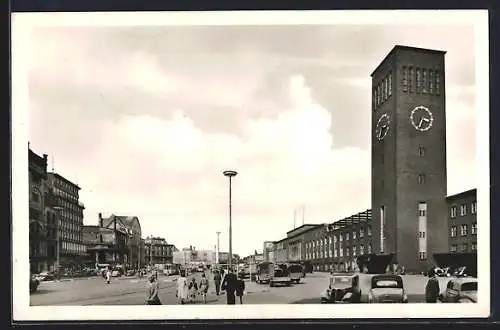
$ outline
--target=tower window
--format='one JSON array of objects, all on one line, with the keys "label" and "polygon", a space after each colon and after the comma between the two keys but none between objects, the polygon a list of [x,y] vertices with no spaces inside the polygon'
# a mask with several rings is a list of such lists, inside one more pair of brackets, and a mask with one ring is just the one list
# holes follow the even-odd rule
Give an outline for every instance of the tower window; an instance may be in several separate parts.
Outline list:
[{"label": "tower window", "polygon": [[422,79],[421,72],[420,68],[416,68],[416,91],[417,93],[421,93],[422,91]]},{"label": "tower window", "polygon": [[432,94],[434,93],[434,72],[433,70],[429,70],[429,93]]},{"label": "tower window", "polygon": [[425,174],[419,174],[418,177],[418,183],[420,184],[424,184],[425,182]]},{"label": "tower window", "polygon": [[419,256],[420,260],[425,260],[426,258],[426,252],[422,252],[424,251],[420,252],[419,251]]},{"label": "tower window", "polygon": [[440,73],[441,72],[437,71],[435,73],[435,89],[436,95],[440,95],[441,91],[441,78]]},{"label": "tower window", "polygon": [[418,150],[419,157],[420,156],[422,157],[425,156],[425,149],[424,147],[419,147]]},{"label": "tower window", "polygon": [[471,234],[473,235],[477,235],[477,223],[473,223],[471,227]]},{"label": "tower window", "polygon": [[392,94],[392,72],[390,72],[388,76],[388,92],[389,98]]},{"label": "tower window", "polygon": [[456,226],[452,226],[450,229],[450,237],[456,237],[457,235],[457,228]]},{"label": "tower window", "polygon": [[387,100],[388,98],[388,81],[387,76],[384,80],[384,100]]},{"label": "tower window", "polygon": [[468,228],[467,224],[462,224],[460,227],[460,235],[463,236],[467,236],[468,232]]},{"label": "tower window", "polygon": [[412,67],[409,68],[409,74],[408,72],[409,77],[408,84],[408,90],[409,92],[413,92],[414,78],[414,71]]},{"label": "tower window", "polygon": [[408,91],[409,81],[409,74],[408,69],[405,65],[403,68],[403,78],[402,76],[403,91],[406,92]]},{"label": "tower window", "polygon": [[377,105],[376,103],[377,95],[377,90],[375,87],[373,90],[373,94],[372,101],[374,110],[375,109]]},{"label": "tower window", "polygon": [[425,69],[423,69],[423,80],[422,93],[428,93],[428,83],[427,70]]},{"label": "tower window", "polygon": [[477,212],[477,202],[472,202],[471,205],[471,214],[476,214]]}]

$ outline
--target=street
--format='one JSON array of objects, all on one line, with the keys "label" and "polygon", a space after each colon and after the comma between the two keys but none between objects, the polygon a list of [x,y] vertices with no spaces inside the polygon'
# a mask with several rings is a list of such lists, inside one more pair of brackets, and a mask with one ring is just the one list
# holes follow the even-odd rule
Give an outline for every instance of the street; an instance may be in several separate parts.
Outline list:
[{"label": "street", "polygon": [[[91,277],[58,282],[41,282],[38,291],[30,295],[30,305],[37,306],[75,305],[79,306],[92,305],[143,305],[146,294],[147,278],[124,277],[114,278],[108,286],[102,277]],[[299,284],[294,284],[289,287],[269,287],[269,285],[246,281],[246,294],[243,298],[243,304],[310,304],[319,303],[320,294],[328,284],[328,273],[315,272],[306,276]],[[419,275],[409,275],[403,277],[409,303],[415,303],[424,302],[424,292],[427,278]],[[165,276],[159,275],[160,292],[159,296],[163,305],[178,304],[175,296],[177,276]],[[210,287],[207,299],[207,304],[226,304],[225,295],[216,296],[212,276],[207,274],[210,280]],[[366,301],[371,275],[360,274],[360,284],[362,292],[362,300]],[[447,283],[447,278],[440,278],[440,286],[442,291]],[[195,274],[198,282],[201,274]],[[201,299],[196,303],[201,304]]]}]

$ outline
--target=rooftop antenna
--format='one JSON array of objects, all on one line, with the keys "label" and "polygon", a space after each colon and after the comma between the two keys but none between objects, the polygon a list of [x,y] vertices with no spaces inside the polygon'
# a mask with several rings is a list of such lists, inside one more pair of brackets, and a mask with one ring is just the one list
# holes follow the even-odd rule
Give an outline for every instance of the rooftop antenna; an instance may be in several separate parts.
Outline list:
[{"label": "rooftop antenna", "polygon": [[293,229],[297,228],[296,227],[296,209],[294,209],[293,225]]},{"label": "rooftop antenna", "polygon": [[55,165],[54,166],[55,163],[54,157],[52,154],[52,172],[56,172],[54,171]]}]

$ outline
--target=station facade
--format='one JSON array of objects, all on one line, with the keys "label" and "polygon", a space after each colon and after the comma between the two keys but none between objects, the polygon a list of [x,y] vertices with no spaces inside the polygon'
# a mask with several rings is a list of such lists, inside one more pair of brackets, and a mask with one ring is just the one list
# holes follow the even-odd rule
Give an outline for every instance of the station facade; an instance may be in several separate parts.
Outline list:
[{"label": "station facade", "polygon": [[289,232],[284,239],[269,244],[265,252],[269,261],[281,262],[298,260],[311,262],[314,270],[359,271],[382,272],[389,269],[403,269],[408,273],[420,273],[438,264],[433,256],[460,253],[475,254],[477,244],[475,237],[477,230],[475,189],[447,197],[446,140],[445,83],[445,52],[404,46],[395,46],[372,73],[372,130],[371,147],[372,153],[371,208],[367,210],[328,224],[304,225]]}]

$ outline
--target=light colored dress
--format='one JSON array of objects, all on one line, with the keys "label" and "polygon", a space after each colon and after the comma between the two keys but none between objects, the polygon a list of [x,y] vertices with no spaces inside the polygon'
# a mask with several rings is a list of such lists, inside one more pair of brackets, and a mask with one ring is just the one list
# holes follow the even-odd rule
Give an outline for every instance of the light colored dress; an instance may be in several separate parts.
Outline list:
[{"label": "light colored dress", "polygon": [[177,296],[178,302],[181,302],[182,300],[186,301],[188,298],[188,287],[187,278],[185,277],[179,277],[177,280]]}]

